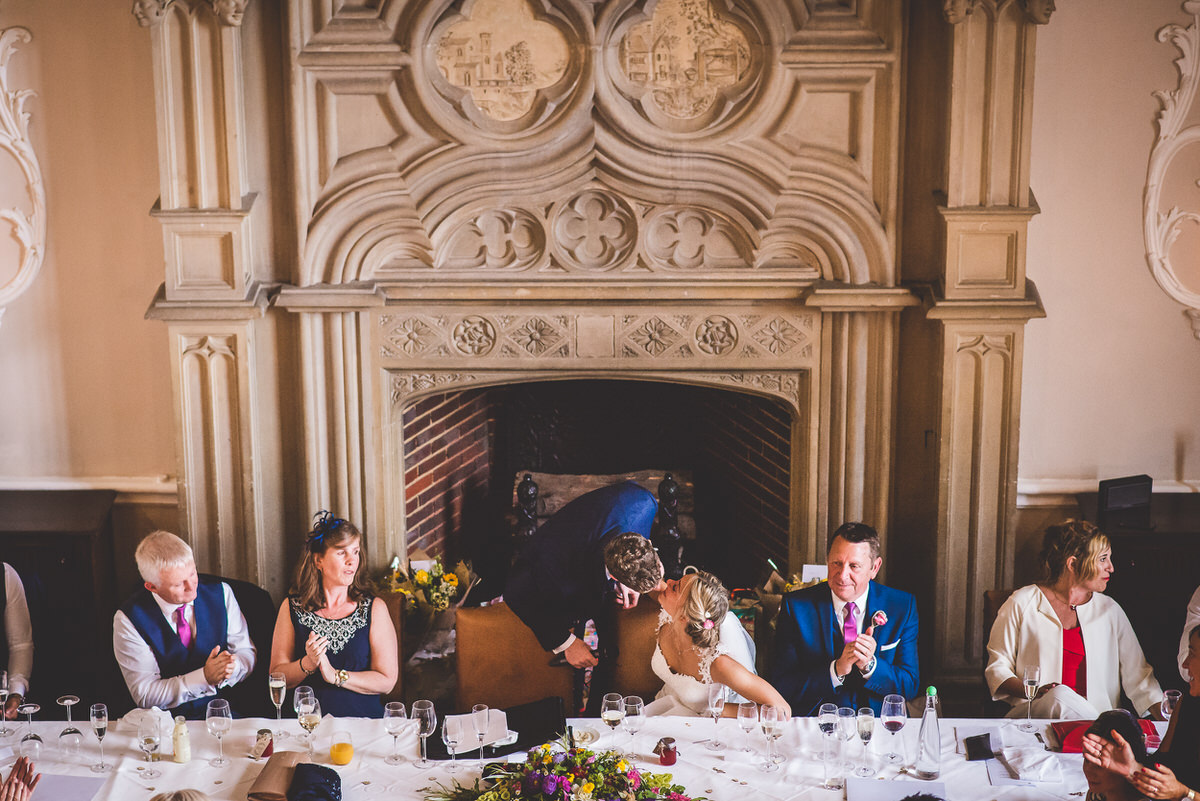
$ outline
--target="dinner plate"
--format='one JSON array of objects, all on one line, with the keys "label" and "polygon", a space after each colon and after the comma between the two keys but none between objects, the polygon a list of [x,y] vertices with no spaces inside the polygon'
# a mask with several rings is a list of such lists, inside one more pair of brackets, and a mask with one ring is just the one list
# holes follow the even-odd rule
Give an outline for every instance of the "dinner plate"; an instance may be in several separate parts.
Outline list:
[{"label": "dinner plate", "polygon": [[573,730],[574,738],[576,746],[585,746],[598,741],[600,735],[598,731],[589,727],[575,727]]}]

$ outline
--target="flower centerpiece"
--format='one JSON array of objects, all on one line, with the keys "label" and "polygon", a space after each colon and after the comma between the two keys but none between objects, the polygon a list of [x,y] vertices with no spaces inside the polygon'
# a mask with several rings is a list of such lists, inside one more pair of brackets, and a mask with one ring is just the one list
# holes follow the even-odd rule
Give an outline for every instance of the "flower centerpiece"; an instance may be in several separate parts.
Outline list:
[{"label": "flower centerpiece", "polygon": [[421,560],[422,567],[411,567],[407,572],[397,563],[392,576],[393,590],[404,595],[410,609],[417,609],[429,615],[449,609],[452,603],[458,599],[465,587],[469,586],[470,568],[461,560],[452,571],[445,571],[440,556],[430,560]]},{"label": "flower centerpiece", "polygon": [[423,788],[426,801],[691,801],[682,786],[673,784],[671,774],[640,771],[620,754],[610,751],[598,753],[582,748],[568,748],[562,743],[547,743],[530,750],[524,762],[489,766],[484,779],[467,786],[454,782],[452,788],[441,785]]}]

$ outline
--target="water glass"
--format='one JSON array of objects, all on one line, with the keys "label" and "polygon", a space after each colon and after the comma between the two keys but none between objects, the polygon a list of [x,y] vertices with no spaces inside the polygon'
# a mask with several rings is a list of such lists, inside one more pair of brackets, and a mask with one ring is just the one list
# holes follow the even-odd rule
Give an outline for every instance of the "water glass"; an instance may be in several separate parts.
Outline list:
[{"label": "water glass", "polygon": [[18,750],[19,754],[34,762],[40,760],[43,743],[43,739],[32,730],[32,715],[40,710],[40,704],[26,702],[20,705],[17,710],[19,714],[26,715],[26,733],[20,741]]},{"label": "water glass", "polygon": [[222,768],[230,765],[230,760],[223,756],[223,736],[231,730],[232,726],[231,710],[227,700],[218,698],[208,703],[206,710],[206,725],[209,733],[218,739],[219,754],[217,758],[210,759],[209,764],[214,767]]},{"label": "water glass", "polygon": [[472,706],[471,718],[472,722],[479,746],[479,768],[482,772],[483,767],[484,753],[484,741],[488,732],[490,721],[490,708],[485,704],[476,704]]},{"label": "water glass", "polygon": [[857,721],[855,709],[848,707],[840,707],[837,711],[837,731],[844,743],[843,751],[846,761],[843,767],[845,774],[849,774],[855,768],[850,761],[850,751],[848,743],[854,739],[857,733]]},{"label": "water glass", "polygon": [[[137,736],[139,749],[146,755],[146,761],[152,764],[160,749],[161,739],[160,720],[152,713],[146,712],[139,723]],[[161,771],[153,767],[148,767],[138,772],[142,779],[152,780],[158,778],[162,775]]]},{"label": "water glass", "polygon": [[75,695],[65,695],[57,698],[57,703],[66,708],[66,715],[67,725],[59,734],[60,747],[67,756],[72,757],[77,754],[82,741],[82,732],[72,724],[72,706],[80,701],[79,697]]},{"label": "water glass", "polygon": [[398,753],[398,736],[405,726],[407,719],[405,705],[401,702],[390,702],[385,705],[383,718],[385,731],[393,737],[393,746],[391,754],[384,761],[390,765],[396,765],[402,763],[405,759]]},{"label": "water glass", "polygon": [[845,773],[842,751],[844,742],[837,731],[822,733],[822,753],[824,776],[824,788],[834,790],[841,790],[844,785]]},{"label": "water glass", "polygon": [[622,699],[622,727],[630,736],[629,749],[635,754],[634,743],[637,734],[645,723],[644,707],[643,698],[636,696],[627,696]]},{"label": "water glass", "polygon": [[442,731],[442,739],[451,758],[450,764],[445,767],[447,772],[454,773],[458,771],[459,767],[456,761],[456,752],[463,739],[464,732],[461,719],[453,717],[447,717],[443,720]]},{"label": "water glass", "polygon": [[720,750],[724,748],[724,744],[719,739],[719,721],[724,709],[726,689],[724,685],[713,681],[708,686],[708,694],[706,710],[708,715],[714,719],[714,731],[712,736],[706,744],[706,748],[710,750]]},{"label": "water glass", "polygon": [[824,703],[820,705],[818,716],[818,724],[819,730],[823,733],[829,733],[835,731],[837,723],[837,715],[838,705],[831,703]]},{"label": "water glass", "polygon": [[618,693],[609,693],[604,696],[602,700],[600,718],[613,731],[613,750],[616,751],[616,729],[620,724],[623,717],[623,713],[621,704],[623,697]]},{"label": "water glass", "polygon": [[424,769],[430,767],[434,764],[427,756],[427,738],[436,730],[437,720],[435,709],[432,701],[422,699],[414,702],[412,708],[413,719],[418,721],[418,735],[420,739],[420,759],[415,763],[416,767]]},{"label": "water glass", "polygon": [[753,751],[750,734],[756,727],[758,723],[758,708],[756,703],[752,701],[744,701],[739,703],[738,707],[737,718],[739,726],[745,734],[746,745],[742,750],[748,753]]}]

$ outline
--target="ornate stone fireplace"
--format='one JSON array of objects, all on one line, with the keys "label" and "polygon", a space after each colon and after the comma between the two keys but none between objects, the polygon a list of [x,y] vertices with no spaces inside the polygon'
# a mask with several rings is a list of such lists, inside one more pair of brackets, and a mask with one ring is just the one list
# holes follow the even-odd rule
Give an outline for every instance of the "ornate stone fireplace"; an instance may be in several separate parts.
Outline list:
[{"label": "ornate stone fireplace", "polygon": [[778,399],[791,416],[785,559],[791,567],[822,559],[827,532],[846,519],[866,519],[883,531],[898,585],[919,590],[939,672],[970,674],[979,659],[977,597],[1010,577],[1022,326],[1041,309],[1024,276],[1024,229],[1035,208],[1028,190],[1028,121],[1034,24],[1015,0],[970,0],[971,15],[889,0],[378,0],[361,4],[291,0],[283,8],[237,0],[154,0],[138,4],[154,38],[163,190],[154,214],[163,222],[168,276],[150,314],[168,321],[177,391],[182,525],[206,569],[242,576],[279,590],[309,514],[327,507],[363,524],[375,565],[409,551],[407,474],[415,455],[403,432],[404,409],[436,394],[534,381],[618,379],[712,387]]}]

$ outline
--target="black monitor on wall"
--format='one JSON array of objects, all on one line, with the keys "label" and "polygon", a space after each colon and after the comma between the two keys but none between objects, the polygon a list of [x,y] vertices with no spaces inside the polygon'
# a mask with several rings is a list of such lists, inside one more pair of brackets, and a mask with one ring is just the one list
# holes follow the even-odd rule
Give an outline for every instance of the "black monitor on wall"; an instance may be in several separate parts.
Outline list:
[{"label": "black monitor on wall", "polygon": [[1145,474],[1104,480],[1099,483],[1099,492],[1097,506],[1097,525],[1102,529],[1118,529],[1122,528],[1147,530],[1152,528],[1150,510],[1152,491],[1152,478]]}]

